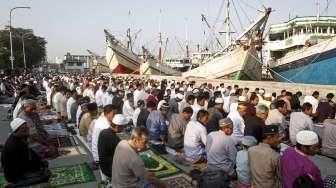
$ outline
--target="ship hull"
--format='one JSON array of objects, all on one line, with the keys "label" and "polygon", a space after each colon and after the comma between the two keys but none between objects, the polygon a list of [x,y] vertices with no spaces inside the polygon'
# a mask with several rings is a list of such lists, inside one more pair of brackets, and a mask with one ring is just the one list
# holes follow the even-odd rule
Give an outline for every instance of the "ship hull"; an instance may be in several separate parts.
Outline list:
[{"label": "ship hull", "polygon": [[140,65],[141,59],[135,54],[129,51],[129,50],[117,45],[118,44],[112,44],[109,42],[107,43],[106,56],[106,61],[109,67],[113,73],[124,74],[138,74],[139,72]]},{"label": "ship hull", "polygon": [[162,64],[158,64],[154,62],[148,61],[143,63],[140,66],[140,74],[145,75],[158,75],[175,76],[181,76],[181,72],[173,69],[167,65]]},{"label": "ship hull", "polygon": [[[292,61],[291,57],[287,57],[279,59],[286,62],[274,67],[272,67],[273,76],[277,81],[286,82],[304,83],[311,84],[334,85],[336,84],[336,43],[335,45],[336,39],[323,43],[314,47],[309,47],[309,49],[303,49],[296,54],[300,55],[291,55],[296,58]],[[287,61],[284,60],[287,59]]]},{"label": "ship hull", "polygon": [[261,80],[261,63],[257,55],[256,49],[252,47],[246,50],[242,47],[237,47],[235,50],[228,52],[224,55],[217,57],[215,57],[204,64],[196,68],[186,72],[181,75],[187,77],[200,77],[212,79],[216,79],[220,78],[222,79],[245,80]]}]

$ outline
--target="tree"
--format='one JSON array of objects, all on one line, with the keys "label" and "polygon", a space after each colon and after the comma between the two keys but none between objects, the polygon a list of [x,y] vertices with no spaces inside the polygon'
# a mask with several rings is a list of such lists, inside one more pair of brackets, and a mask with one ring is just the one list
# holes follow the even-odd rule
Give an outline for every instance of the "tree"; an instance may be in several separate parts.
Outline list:
[{"label": "tree", "polygon": [[[23,54],[22,45],[22,35],[24,35],[25,50],[26,58],[26,64],[28,69],[33,67],[35,65],[39,64],[46,56],[46,41],[44,38],[34,35],[33,30],[29,29],[17,28],[12,28],[12,37],[13,47],[14,65],[14,69],[20,69],[24,68]],[[0,30],[0,69],[7,69],[7,70],[11,68],[10,55],[10,46],[9,27],[7,27],[3,30]]]}]

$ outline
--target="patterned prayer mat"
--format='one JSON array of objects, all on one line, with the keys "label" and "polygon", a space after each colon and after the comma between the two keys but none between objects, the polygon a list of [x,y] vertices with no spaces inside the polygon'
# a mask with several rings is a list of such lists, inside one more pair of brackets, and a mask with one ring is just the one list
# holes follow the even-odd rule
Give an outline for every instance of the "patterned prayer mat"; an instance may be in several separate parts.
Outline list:
[{"label": "patterned prayer mat", "polygon": [[87,153],[83,147],[79,146],[75,146],[73,147],[64,147],[59,149],[59,153],[61,154],[60,158],[67,157],[75,156],[80,155],[87,155]]},{"label": "patterned prayer mat", "polygon": [[74,165],[62,167],[57,167],[59,168],[52,169],[52,177],[50,181],[49,182],[50,186],[47,187],[59,187],[67,185],[78,184],[80,184],[94,181],[96,180],[95,176],[93,172],[90,168],[87,163],[83,163],[85,164]]},{"label": "patterned prayer mat", "polygon": [[182,170],[177,167],[173,164],[169,162],[163,158],[158,154],[152,150],[150,149],[148,149],[140,153],[140,155],[144,162],[146,169],[154,173],[156,177],[161,178],[167,177],[180,173]]},{"label": "patterned prayer mat", "polygon": [[[38,184],[39,185],[34,185],[33,188],[44,188],[46,187],[51,188],[55,188],[64,186],[69,185],[86,183],[91,182],[96,180],[95,176],[93,172],[89,167],[87,163],[76,165],[75,165],[60,167],[55,168],[51,170],[52,174],[52,176],[48,183]],[[0,187],[4,187],[6,183],[4,176],[0,176]]]},{"label": "patterned prayer mat", "polygon": [[52,144],[57,147],[62,147],[60,148],[67,147],[78,146],[78,144],[72,136],[58,136],[56,137],[51,140],[51,144]]},{"label": "patterned prayer mat", "polygon": [[192,178],[186,174],[182,173],[182,174],[177,175],[165,178],[160,179],[165,182],[168,186],[166,187],[179,188],[193,188],[194,186],[192,184]]}]

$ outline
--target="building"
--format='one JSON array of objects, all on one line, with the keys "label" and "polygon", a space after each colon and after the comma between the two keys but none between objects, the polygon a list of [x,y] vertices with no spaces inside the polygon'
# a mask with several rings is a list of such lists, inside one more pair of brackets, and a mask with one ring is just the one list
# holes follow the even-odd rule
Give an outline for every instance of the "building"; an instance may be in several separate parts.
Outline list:
[{"label": "building", "polygon": [[64,57],[64,59],[61,65],[61,70],[62,72],[73,73],[83,73],[89,71],[89,65],[88,61],[90,57],[89,55],[72,55],[68,52]]}]

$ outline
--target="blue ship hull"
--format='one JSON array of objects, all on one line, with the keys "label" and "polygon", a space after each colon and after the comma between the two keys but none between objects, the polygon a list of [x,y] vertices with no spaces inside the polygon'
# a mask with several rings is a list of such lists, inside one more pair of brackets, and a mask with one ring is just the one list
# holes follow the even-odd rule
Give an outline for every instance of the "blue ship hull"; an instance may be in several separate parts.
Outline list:
[{"label": "blue ship hull", "polygon": [[286,82],[290,82],[287,80],[297,83],[315,84],[326,85],[336,85],[336,49],[334,49],[321,53],[315,54],[311,56],[307,57],[276,67],[272,68],[276,72],[281,75],[273,74],[273,76],[277,81]]}]

